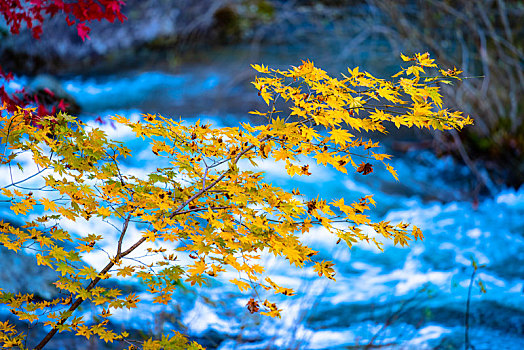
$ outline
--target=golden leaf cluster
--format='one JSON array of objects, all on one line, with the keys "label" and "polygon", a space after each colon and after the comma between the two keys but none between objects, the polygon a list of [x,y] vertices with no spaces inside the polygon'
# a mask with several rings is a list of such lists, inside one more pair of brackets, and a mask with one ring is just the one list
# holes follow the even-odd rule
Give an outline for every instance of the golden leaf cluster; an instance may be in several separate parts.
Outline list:
[{"label": "golden leaf cluster", "polygon": [[[283,166],[290,176],[314,176],[313,165],[331,167],[344,175],[351,171],[369,175],[373,170],[372,163],[381,164],[397,179],[389,155],[373,152],[380,144],[359,136],[361,131],[387,132],[387,125],[440,129],[459,129],[473,121],[459,112],[443,108],[438,83],[459,78],[456,70],[439,70],[426,53],[411,57],[401,56],[409,65],[389,80],[379,79],[354,67],[340,78],[333,78],[309,61],[285,71],[258,65],[252,66],[260,75],[252,83],[268,106],[267,111],[251,112],[265,120],[257,125],[243,123],[236,127],[217,128],[198,122],[192,125],[158,115],[146,114],[136,123],[120,116],[113,117],[118,128],[131,128],[137,137],[149,142],[150,156],[165,165],[143,177],[123,172],[121,162],[132,153],[123,143],[109,140],[104,132],[65,114],[41,118],[35,126],[32,109],[21,109],[11,114],[3,111],[0,116],[0,136],[3,144],[0,163],[13,172],[21,157],[25,153],[30,155],[36,171],[2,185],[1,199],[23,223],[18,225],[0,221],[0,243],[6,250],[34,252],[37,264],[56,270],[60,277],[54,284],[64,296],[48,301],[34,300],[32,295],[0,291],[0,302],[8,306],[20,321],[42,321],[50,330],[48,336],[36,347],[41,349],[57,331],[69,331],[86,338],[96,336],[107,342],[123,340],[129,336],[125,331],[117,333],[108,326],[113,310],[136,308],[141,298],[135,294],[102,286],[99,281],[115,278],[140,280],[157,303],[169,304],[179,283],[204,285],[226,271],[237,271],[239,277],[229,280],[242,292],[265,290],[287,296],[295,295],[296,291],[274,283],[260,262],[263,254],[275,255],[300,268],[309,268],[331,280],[335,280],[334,262],[316,259],[317,250],[303,243],[302,236],[317,226],[329,232],[349,246],[362,241],[370,242],[381,248],[380,236],[404,247],[411,240],[424,238],[419,228],[402,223],[372,222],[367,212],[375,203],[371,195],[347,201],[344,197],[329,201],[319,198],[307,198],[297,189],[290,192],[266,181],[264,173],[257,170],[257,162],[270,159]],[[60,225],[63,219],[78,221],[100,220],[111,223],[111,228],[104,232],[69,232]],[[177,333],[171,337],[142,342],[140,347],[151,349],[198,346]],[[5,347],[21,345],[24,336],[7,321],[0,324],[0,344]],[[248,310],[279,318],[281,310],[270,300],[248,302]],[[109,256],[104,268],[98,270],[86,263],[86,257],[100,251],[102,245]],[[81,303],[90,303],[98,313],[96,322],[84,319],[78,308]],[[130,233],[131,226],[142,232],[138,238]],[[423,76],[430,68],[437,72],[432,76]],[[114,242],[109,252],[103,243]]]}]

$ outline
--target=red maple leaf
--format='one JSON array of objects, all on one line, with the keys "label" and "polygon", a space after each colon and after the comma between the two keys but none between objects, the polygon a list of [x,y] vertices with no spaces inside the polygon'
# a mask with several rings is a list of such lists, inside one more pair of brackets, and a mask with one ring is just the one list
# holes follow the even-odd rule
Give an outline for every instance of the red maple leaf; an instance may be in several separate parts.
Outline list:
[{"label": "red maple leaf", "polygon": [[77,25],[77,29],[78,35],[83,39],[81,40],[85,41],[85,38],[90,39],[89,35],[88,35],[91,29],[84,23],[80,23]]},{"label": "red maple leaf", "polygon": [[58,105],[58,108],[63,111],[65,111],[69,105],[70,104],[65,103],[63,99],[61,99]]}]

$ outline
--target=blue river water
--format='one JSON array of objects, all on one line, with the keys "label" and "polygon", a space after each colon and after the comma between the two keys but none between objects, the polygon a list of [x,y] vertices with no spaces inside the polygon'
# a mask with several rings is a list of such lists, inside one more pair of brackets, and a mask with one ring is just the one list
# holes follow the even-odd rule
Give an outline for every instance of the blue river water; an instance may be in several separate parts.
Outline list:
[{"label": "blue river water", "polygon": [[[524,349],[524,187],[518,190],[499,188],[493,197],[481,198],[477,204],[469,195],[466,184],[472,176],[467,168],[448,157],[438,158],[428,150],[417,150],[396,156],[392,161],[401,182],[395,181],[388,172],[377,165],[373,174],[365,177],[359,174],[342,175],[332,169],[314,166],[311,177],[287,177],[282,163],[260,162],[260,168],[268,173],[266,180],[288,189],[298,187],[311,198],[319,194],[326,199],[345,197],[347,202],[372,193],[377,204],[374,219],[410,222],[423,229],[425,240],[403,249],[386,242],[384,253],[365,243],[349,249],[321,230],[315,230],[303,238],[325,259],[336,262],[336,282],[320,279],[311,269],[297,270],[283,261],[263,256],[264,264],[275,281],[298,291],[296,296],[278,299],[283,310],[281,320],[249,314],[245,306],[252,294],[242,294],[224,278],[202,288],[182,288],[170,305],[161,306],[147,302],[143,312],[117,312],[111,320],[145,331],[160,332],[178,328],[210,348],[229,349],[354,349],[361,348],[404,349],[464,349],[464,324],[468,289],[473,271],[471,258],[482,265],[474,276],[471,301],[469,338],[476,349]],[[198,118],[220,126],[247,120],[247,111],[260,103],[255,93],[246,93],[244,89],[252,75],[239,83],[231,83],[228,72],[192,67],[183,72],[134,72],[107,77],[75,77],[61,81],[63,88],[77,100],[90,124],[104,129],[110,137],[124,140],[138,156],[124,165],[127,171],[142,174],[157,167],[149,158],[148,147],[125,130],[113,128],[107,117],[116,113],[137,119],[142,112],[159,112],[192,121]],[[479,280],[486,286],[487,294],[480,293]],[[222,101],[226,98],[235,101],[230,105]],[[97,258],[88,261],[96,267]],[[94,121],[99,116],[105,124]],[[98,230],[92,224],[88,230]]]}]

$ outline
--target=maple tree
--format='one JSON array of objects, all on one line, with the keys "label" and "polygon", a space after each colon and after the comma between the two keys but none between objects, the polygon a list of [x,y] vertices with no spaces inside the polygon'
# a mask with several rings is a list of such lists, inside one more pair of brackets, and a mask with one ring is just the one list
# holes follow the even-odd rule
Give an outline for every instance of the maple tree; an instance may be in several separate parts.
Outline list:
[{"label": "maple tree", "polygon": [[[358,135],[362,130],[387,133],[386,125],[440,129],[460,129],[473,121],[461,113],[443,107],[438,85],[459,78],[460,71],[439,69],[427,53],[401,57],[407,66],[389,80],[379,79],[354,67],[340,78],[332,77],[309,61],[284,71],[260,65],[252,65],[259,74],[253,84],[268,106],[267,110],[249,112],[266,120],[258,126],[240,122],[238,127],[216,127],[198,122],[192,125],[158,115],[145,114],[136,123],[121,116],[112,117],[120,128],[128,128],[150,145],[151,157],[157,157],[160,166],[146,177],[123,172],[120,163],[132,153],[122,142],[110,140],[104,132],[62,112],[34,120],[35,109],[20,107],[13,113],[4,108],[0,118],[0,135],[3,144],[0,163],[12,173],[7,183],[2,184],[1,198],[22,223],[18,226],[4,221],[0,222],[0,241],[2,249],[35,254],[37,264],[55,270],[59,277],[54,283],[63,295],[50,300],[36,300],[34,295],[0,290],[0,300],[18,320],[42,325],[49,333],[33,348],[42,349],[57,332],[67,331],[86,338],[96,336],[107,342],[121,341],[130,337],[126,331],[117,332],[108,325],[113,310],[138,308],[140,295],[100,285],[102,279],[129,279],[143,282],[155,303],[168,304],[180,282],[202,285],[228,271],[237,271],[241,278],[229,280],[242,292],[265,290],[290,297],[296,291],[274,282],[259,261],[262,254],[274,255],[299,268],[312,268],[319,276],[335,280],[334,261],[316,259],[316,250],[301,242],[301,236],[316,226],[328,231],[350,246],[363,241],[382,247],[384,238],[405,247],[410,241],[423,238],[420,228],[405,223],[373,222],[366,213],[375,202],[370,195],[348,203],[344,197],[330,202],[321,198],[308,198],[297,189],[290,192],[266,182],[263,172],[257,170],[257,162],[270,158],[285,168],[289,176],[312,176],[310,165],[314,163],[331,167],[344,174],[354,170],[368,177],[380,164],[397,179],[396,171],[387,162],[391,155],[375,152],[379,144]],[[145,349],[178,348],[201,348],[175,331],[171,336],[132,343]],[[18,331],[13,322],[0,322],[0,345],[24,348],[25,333]],[[63,220],[82,222],[103,221],[111,223],[112,230],[95,234],[83,231],[70,232],[63,228]],[[260,300],[257,294],[247,302],[247,312],[279,317],[282,310],[271,300]],[[105,267],[98,271],[84,261],[101,246],[111,248]],[[14,168],[29,157],[36,172],[15,178]],[[86,319],[78,307],[87,302],[98,312],[98,318]]]}]

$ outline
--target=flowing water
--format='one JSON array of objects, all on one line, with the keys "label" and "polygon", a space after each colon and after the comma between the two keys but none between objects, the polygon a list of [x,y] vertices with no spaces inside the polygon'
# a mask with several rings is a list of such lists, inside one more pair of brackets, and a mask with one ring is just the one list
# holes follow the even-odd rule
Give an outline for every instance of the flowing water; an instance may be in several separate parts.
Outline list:
[{"label": "flowing water", "polygon": [[[314,230],[302,239],[319,252],[319,259],[335,260],[337,282],[321,279],[310,269],[297,270],[279,259],[264,257],[264,262],[275,282],[297,290],[297,296],[279,299],[283,319],[273,319],[249,314],[245,305],[252,294],[242,294],[224,279],[214,281],[206,288],[182,288],[168,306],[149,304],[142,313],[117,312],[112,320],[129,328],[158,332],[174,329],[182,330],[210,348],[230,349],[346,349],[379,347],[386,349],[464,349],[466,303],[473,270],[471,258],[482,265],[474,276],[471,301],[469,338],[476,349],[522,349],[524,345],[524,190],[498,189],[493,198],[483,198],[477,203],[467,195],[471,172],[450,158],[437,158],[428,150],[418,150],[395,156],[392,162],[401,180],[397,183],[386,170],[377,166],[374,173],[365,177],[359,174],[343,175],[331,169],[315,166],[310,177],[287,177],[282,163],[262,162],[259,167],[268,173],[267,180],[288,190],[298,186],[310,199],[320,193],[325,199],[344,197],[347,202],[372,193],[377,204],[373,219],[410,222],[422,228],[426,239],[403,249],[386,242],[385,253],[363,243],[349,249],[321,230]],[[125,164],[126,170],[141,174],[155,169],[146,147],[126,130],[113,128],[106,117],[117,113],[136,119],[141,112],[160,112],[165,116],[182,117],[190,122],[198,118],[220,126],[229,126],[248,119],[247,111],[259,108],[261,103],[249,83],[254,74],[245,61],[230,59],[236,55],[231,52],[223,57],[216,53],[219,63],[211,64],[203,57],[200,62],[161,71],[136,71],[96,77],[74,77],[61,80],[62,85],[80,104],[89,123],[101,127],[112,137],[125,140],[138,156]],[[481,279],[488,292],[482,295],[477,283]],[[268,51],[264,63],[277,62]],[[91,225],[85,227],[92,231],[108,229]],[[361,61],[346,64],[368,64],[371,60]],[[99,267],[100,260],[92,259],[90,263]],[[93,120],[98,117],[106,124],[100,125]],[[11,286],[5,281],[2,288]]]}]

